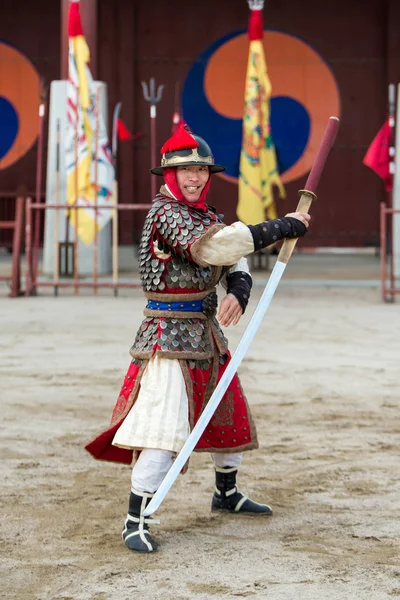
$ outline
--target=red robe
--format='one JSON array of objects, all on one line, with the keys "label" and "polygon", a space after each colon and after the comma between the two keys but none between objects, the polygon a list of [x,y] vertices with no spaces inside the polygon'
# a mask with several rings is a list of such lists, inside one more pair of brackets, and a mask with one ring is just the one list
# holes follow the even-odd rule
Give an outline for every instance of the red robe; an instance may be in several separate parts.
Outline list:
[{"label": "red robe", "polygon": [[[249,408],[238,377],[235,375],[218,407],[195,448],[196,451],[220,452],[237,452],[258,448],[257,434]],[[97,459],[105,460],[130,464],[133,458],[133,450],[113,446],[112,442],[116,432],[136,401],[139,389],[141,376],[148,361],[144,361],[141,366],[132,361],[125,378],[120,393],[112,414],[111,424],[91,442],[85,448]],[[224,365],[217,364],[217,377],[216,381],[211,372],[213,368],[206,370],[196,368],[192,369],[185,365],[185,361],[180,361],[184,373],[189,401],[189,420],[191,427],[195,425],[216,384],[217,384],[228,364],[228,359]]]},{"label": "red robe", "polygon": [[[117,447],[112,445],[115,434],[137,399],[142,375],[148,362],[155,353],[164,358],[179,360],[185,382],[189,405],[189,424],[193,428],[222,375],[230,359],[226,340],[215,317],[216,296],[214,287],[221,277],[223,268],[198,264],[196,257],[196,251],[203,237],[209,237],[212,229],[217,230],[223,226],[212,211],[204,212],[193,209],[165,195],[159,195],[145,220],[139,252],[139,266],[143,287],[149,302],[145,312],[146,317],[138,331],[131,353],[133,360],[129,368],[114,409],[110,425],[85,447],[95,458],[131,464],[134,450]],[[258,447],[256,431],[239,379],[236,375],[232,380],[219,406],[195,448],[198,451],[221,452],[238,452]],[[203,302],[203,312],[186,312],[192,310],[190,302]],[[181,302],[190,307],[178,311]],[[163,253],[162,258],[155,250],[155,244]],[[162,303],[165,310],[159,310]]]}]

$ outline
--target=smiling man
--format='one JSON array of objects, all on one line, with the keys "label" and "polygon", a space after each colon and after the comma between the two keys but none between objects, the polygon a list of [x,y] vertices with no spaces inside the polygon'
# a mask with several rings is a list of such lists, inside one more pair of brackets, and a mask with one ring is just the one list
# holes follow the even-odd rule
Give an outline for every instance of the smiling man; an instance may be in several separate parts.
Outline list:
[{"label": "smiling man", "polygon": [[178,166],[177,168],[176,177],[178,185],[185,199],[189,202],[196,202],[199,198],[204,188],[210,177],[209,168],[206,166],[197,166],[194,165],[190,166]]},{"label": "smiling man", "polygon": [[[240,222],[227,226],[221,222],[214,210],[205,202],[213,174],[224,170],[224,166],[216,165],[210,148],[203,139],[182,126],[162,147],[161,165],[152,169],[152,173],[163,176],[164,182],[145,220],[139,251],[139,266],[141,279],[147,302],[142,323],[130,352],[132,359],[113,413],[111,426],[85,448],[96,458],[130,464],[136,458],[132,472],[128,514],[123,532],[123,539],[128,549],[146,553],[156,551],[157,545],[149,533],[149,519],[143,517],[143,511],[162,481],[185,442],[230,361],[227,341],[220,327],[238,323],[248,304],[252,283],[245,256],[281,239],[305,235],[310,217],[303,213],[292,213],[283,218],[248,226]],[[256,429],[239,378],[235,375],[214,415],[196,446],[196,450],[211,453],[215,469],[215,491],[211,501],[211,509],[235,514],[272,515],[271,507],[251,500],[237,489],[236,476],[244,452],[258,447]],[[227,292],[221,301],[217,317],[217,296],[215,286],[222,283]]]}]

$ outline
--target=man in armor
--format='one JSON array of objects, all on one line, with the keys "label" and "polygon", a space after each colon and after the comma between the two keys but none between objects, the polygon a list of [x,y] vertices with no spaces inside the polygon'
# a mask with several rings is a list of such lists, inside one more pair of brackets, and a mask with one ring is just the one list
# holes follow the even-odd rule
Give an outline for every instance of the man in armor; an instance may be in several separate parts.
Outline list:
[{"label": "man in armor", "polygon": [[[85,447],[95,458],[131,464],[134,454],[136,459],[132,472],[128,513],[122,536],[128,549],[145,553],[156,551],[157,545],[149,533],[150,519],[143,517],[144,509],[158,488],[211,396],[230,359],[227,341],[220,327],[238,323],[248,304],[252,283],[245,256],[270,245],[281,239],[301,236],[306,233],[310,216],[303,213],[291,213],[282,218],[248,226],[238,221],[226,227],[212,208],[205,203],[213,173],[224,171],[224,166],[216,165],[209,145],[182,124],[162,148],[161,166],[151,169],[152,174],[163,176],[164,181],[145,220],[139,248],[139,271],[147,303],[142,323],[130,352],[132,359],[112,415],[111,425]],[[244,452],[258,447],[256,429],[239,378],[235,375],[216,411],[196,446],[196,451],[211,453],[214,462],[216,483],[211,505],[212,511],[224,511],[236,514],[273,515],[269,505],[256,503],[237,490],[236,477]],[[227,292],[222,300],[217,314],[217,297],[215,285],[222,283]]]}]

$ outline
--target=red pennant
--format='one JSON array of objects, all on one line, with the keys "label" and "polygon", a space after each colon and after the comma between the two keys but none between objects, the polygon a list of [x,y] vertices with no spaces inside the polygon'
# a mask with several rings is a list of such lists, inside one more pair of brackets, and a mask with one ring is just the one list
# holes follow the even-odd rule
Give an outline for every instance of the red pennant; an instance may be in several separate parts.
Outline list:
[{"label": "red pennant", "polygon": [[122,141],[130,140],[133,137],[122,120],[118,118],[117,123],[117,130],[118,138]]},{"label": "red pennant", "polygon": [[386,191],[390,192],[392,188],[393,179],[389,169],[389,164],[390,160],[389,156],[390,138],[391,132],[389,123],[387,120],[375,137],[370,145],[364,158],[363,163],[374,171],[384,182]]},{"label": "red pennant", "polygon": [[118,139],[121,141],[127,141],[131,140],[136,139],[142,135],[141,131],[135,134],[131,134],[122,119],[118,118],[117,123],[117,131]]}]

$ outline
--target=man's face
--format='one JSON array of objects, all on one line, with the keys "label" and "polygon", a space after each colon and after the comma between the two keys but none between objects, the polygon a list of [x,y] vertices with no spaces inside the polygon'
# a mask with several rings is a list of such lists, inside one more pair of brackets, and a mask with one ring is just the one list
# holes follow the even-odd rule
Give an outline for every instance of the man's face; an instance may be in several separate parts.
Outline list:
[{"label": "man's face", "polygon": [[177,174],[176,174],[178,186],[184,197],[189,202],[196,202],[199,198],[210,176],[208,166],[198,166],[192,165],[190,166],[181,166],[177,167]]}]

